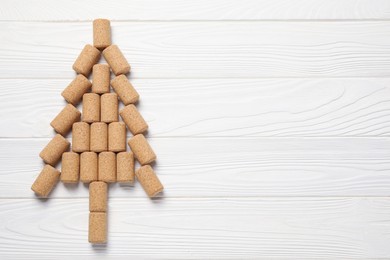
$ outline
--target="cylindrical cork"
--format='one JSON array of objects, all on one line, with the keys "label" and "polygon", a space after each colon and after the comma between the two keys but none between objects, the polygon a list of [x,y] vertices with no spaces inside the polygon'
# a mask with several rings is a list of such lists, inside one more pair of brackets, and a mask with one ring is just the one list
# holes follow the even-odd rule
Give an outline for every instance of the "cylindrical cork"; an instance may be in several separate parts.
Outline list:
[{"label": "cylindrical cork", "polygon": [[74,105],[77,105],[80,101],[83,95],[90,89],[92,85],[90,81],[83,75],[80,74],[76,76],[76,77],[64,90],[61,94],[67,102],[68,102]]},{"label": "cylindrical cork", "polygon": [[126,151],[126,127],[124,123],[122,122],[113,122],[109,124],[108,131],[108,150],[110,151],[117,152]]},{"label": "cylindrical cork", "polygon": [[138,93],[129,81],[126,76],[122,74],[114,78],[111,82],[111,84],[113,88],[119,97],[120,100],[126,105],[132,104],[138,101],[139,97]]},{"label": "cylindrical cork", "polygon": [[118,98],[117,94],[113,93],[106,93],[101,96],[101,121],[104,122],[109,123],[118,121]]},{"label": "cylindrical cork", "polygon": [[111,92],[110,91],[110,67],[106,64],[97,64],[93,66],[92,79],[92,92],[100,94],[107,93]]},{"label": "cylindrical cork", "polygon": [[135,178],[134,177],[135,174],[134,169],[134,156],[132,152],[121,152],[116,155],[117,160],[117,182],[128,182],[133,183]]},{"label": "cylindrical cork", "polygon": [[31,188],[36,194],[42,197],[47,197],[58,181],[60,176],[60,172],[56,169],[53,167],[49,165],[45,165],[41,172],[34,182]]},{"label": "cylindrical cork", "polygon": [[105,182],[99,181],[94,181],[89,184],[89,210],[92,212],[106,212],[107,210],[107,185]]},{"label": "cylindrical cork", "polygon": [[131,105],[128,105],[120,111],[120,115],[132,134],[135,135],[143,133],[148,129],[148,126],[144,119],[137,109],[133,104],[129,104]]},{"label": "cylindrical cork", "polygon": [[130,70],[130,66],[126,59],[120,50],[117,45],[112,45],[108,47],[103,51],[103,55],[105,59],[110,66],[115,75],[125,74],[129,72]]},{"label": "cylindrical cork", "polygon": [[89,151],[90,149],[90,127],[88,123],[84,122],[77,122],[73,124],[72,131],[72,150],[75,152],[82,152]]},{"label": "cylindrical cork", "polygon": [[144,136],[142,134],[138,134],[138,135],[132,137],[128,142],[132,152],[134,153],[135,158],[139,161],[141,165],[149,164],[156,160],[156,156],[154,152]]},{"label": "cylindrical cork", "polygon": [[116,180],[116,157],[115,153],[111,152],[101,152],[100,154],[99,152],[98,169],[98,179],[99,181],[110,182],[115,182]]},{"label": "cylindrical cork", "polygon": [[163,186],[155,173],[150,165],[145,165],[141,167],[136,171],[136,176],[141,185],[150,198],[154,197],[159,193],[163,191]]},{"label": "cylindrical cork", "polygon": [[81,115],[80,111],[71,104],[67,104],[58,115],[54,118],[50,124],[54,129],[56,132],[64,136],[67,134],[72,127],[73,123],[79,121]]},{"label": "cylindrical cork", "polygon": [[56,134],[53,138],[40,153],[39,155],[43,160],[44,162],[53,166],[55,166],[57,163],[61,158],[62,154],[68,150],[70,145],[70,143],[62,136],[60,134]]},{"label": "cylindrical cork", "polygon": [[100,57],[100,51],[96,48],[91,45],[87,44],[83,49],[76,60],[73,65],[73,70],[74,70],[78,73],[85,75],[83,76],[88,76],[90,73],[92,69],[93,65],[94,65],[99,61]]},{"label": "cylindrical cork", "polygon": [[80,181],[86,183],[93,182],[91,181],[96,181],[98,178],[98,156],[96,153],[92,152],[85,152],[80,154]]},{"label": "cylindrical cork", "polygon": [[90,243],[97,244],[106,243],[107,241],[107,213],[105,212],[90,212],[89,217],[89,234],[88,239]]},{"label": "cylindrical cork", "polygon": [[95,47],[99,49],[103,49],[111,45],[111,34],[110,21],[106,19],[95,19],[93,22],[93,43]]},{"label": "cylindrical cork", "polygon": [[91,124],[90,131],[90,150],[96,152],[98,152],[107,151],[108,147],[108,127],[106,123],[100,122],[96,122]]},{"label": "cylindrical cork", "polygon": [[100,97],[98,94],[92,93],[87,93],[83,95],[82,110],[82,121],[89,123],[95,122],[99,122],[100,120]]},{"label": "cylindrical cork", "polygon": [[79,181],[79,168],[80,164],[79,159],[79,155],[78,153],[70,152],[66,152],[62,154],[61,177],[61,181],[67,183],[75,183]]}]

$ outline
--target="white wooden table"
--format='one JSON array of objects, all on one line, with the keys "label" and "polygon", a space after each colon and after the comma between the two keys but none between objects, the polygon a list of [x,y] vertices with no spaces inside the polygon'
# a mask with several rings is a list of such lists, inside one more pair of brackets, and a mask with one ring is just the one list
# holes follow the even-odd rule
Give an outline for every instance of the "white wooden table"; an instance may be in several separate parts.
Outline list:
[{"label": "white wooden table", "polygon": [[[112,259],[162,258],[176,259],[317,258],[390,258],[390,0],[197,0],[142,0],[100,1],[1,0],[0,8],[0,259],[85,259],[108,256]],[[132,66],[131,81],[141,95],[139,108],[150,126],[149,139],[159,158],[155,168],[166,189],[164,195],[156,200],[148,199],[138,183],[133,187],[111,185],[109,192],[109,242],[106,247],[92,246],[87,242],[88,218],[88,189],[85,185],[67,186],[60,183],[46,202],[36,198],[29,188],[43,165],[37,154],[55,133],[48,124],[65,104],[60,94],[75,75],[71,66],[84,44],[92,42],[92,19],[100,17],[112,19],[113,42],[121,48]]]}]

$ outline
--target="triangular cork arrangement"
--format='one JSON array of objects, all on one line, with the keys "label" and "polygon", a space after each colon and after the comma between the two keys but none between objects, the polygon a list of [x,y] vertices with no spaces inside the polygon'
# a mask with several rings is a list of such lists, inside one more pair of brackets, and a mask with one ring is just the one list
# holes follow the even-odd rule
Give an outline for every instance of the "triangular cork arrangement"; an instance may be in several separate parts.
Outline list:
[{"label": "triangular cork arrangement", "polygon": [[[31,188],[39,197],[47,197],[59,180],[65,183],[75,183],[79,181],[89,184],[89,243],[107,243],[107,196],[109,183],[118,182],[133,183],[136,177],[149,197],[154,197],[164,189],[150,164],[157,158],[143,134],[147,131],[148,126],[134,104],[139,100],[139,95],[125,75],[130,72],[130,66],[117,45],[111,45],[111,34],[110,21],[105,19],[98,19],[93,21],[93,46],[88,44],[83,49],[73,65],[73,69],[77,72],[77,77],[63,90],[62,95],[68,103],[50,124],[57,133],[54,137],[39,154],[46,164]],[[126,152],[126,126],[133,135],[128,142],[131,152]],[[72,130],[72,146],[64,137]],[[97,64],[102,53],[108,64]],[[126,106],[118,112],[118,99]],[[141,166],[136,172],[134,158],[138,160]],[[61,172],[54,167],[62,160]],[[82,100],[82,114],[76,107]],[[87,79],[92,71],[92,83]],[[111,70],[115,77],[110,81],[111,77]],[[119,114],[123,121],[119,122]]]}]

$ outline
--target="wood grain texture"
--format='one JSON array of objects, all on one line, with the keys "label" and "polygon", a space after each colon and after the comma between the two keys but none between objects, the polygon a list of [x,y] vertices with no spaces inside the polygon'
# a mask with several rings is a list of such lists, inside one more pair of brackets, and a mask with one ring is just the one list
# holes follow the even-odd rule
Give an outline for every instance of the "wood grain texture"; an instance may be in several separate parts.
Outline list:
[{"label": "wood grain texture", "polygon": [[[390,77],[390,21],[379,22],[295,22],[204,22],[112,22],[113,42],[119,45],[132,66],[132,77],[137,78],[202,78],[321,77]],[[0,78],[69,78],[74,76],[71,66],[84,45],[92,40],[92,25],[88,23],[75,23],[2,22],[0,29],[0,61]]]},{"label": "wood grain texture", "polygon": [[65,0],[58,1],[42,0],[35,0],[32,5],[30,0],[3,0],[0,9],[0,20],[35,21],[90,21],[101,16],[113,20],[194,20],[320,20],[345,19],[349,20],[368,19],[390,19],[390,3],[386,0],[312,0],[214,0],[200,0],[196,1],[186,0],[130,0],[105,1],[101,0],[87,1]]},{"label": "wood grain texture", "polygon": [[76,257],[87,259],[94,257],[125,258],[184,259],[240,259],[257,258],[333,259],[390,258],[390,200],[386,198],[267,198],[163,199],[157,200],[141,199],[109,199],[109,231],[107,247],[93,247],[87,243],[88,199],[72,199],[40,201],[36,200],[0,200],[0,240],[1,248],[0,255],[1,259],[18,258],[38,259]]}]

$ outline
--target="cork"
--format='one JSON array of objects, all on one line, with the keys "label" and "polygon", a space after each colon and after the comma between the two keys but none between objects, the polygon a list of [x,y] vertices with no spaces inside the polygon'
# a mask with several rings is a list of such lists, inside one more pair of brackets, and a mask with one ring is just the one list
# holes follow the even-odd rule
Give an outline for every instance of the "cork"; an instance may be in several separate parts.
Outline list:
[{"label": "cork", "polygon": [[112,45],[104,49],[103,54],[104,57],[107,62],[115,75],[126,74],[130,71],[130,66],[126,59],[117,45]]},{"label": "cork", "polygon": [[73,124],[72,131],[72,151],[77,152],[82,152],[89,151],[90,149],[90,126],[88,123],[84,122],[77,122]]},{"label": "cork", "polygon": [[139,94],[138,93],[129,81],[126,76],[122,74],[116,77],[111,81],[111,85],[121,101],[126,105],[132,104],[137,102],[139,98]]},{"label": "cork", "polygon": [[134,156],[132,152],[121,152],[116,155],[117,160],[117,182],[127,182],[134,183],[135,176],[134,167]]},{"label": "cork", "polygon": [[90,131],[90,150],[96,152],[98,152],[107,151],[108,145],[108,127],[106,123],[102,122],[96,122],[91,124]]},{"label": "cork", "polygon": [[118,121],[118,99],[117,94],[113,93],[106,93],[101,96],[101,121],[104,122],[109,123]]},{"label": "cork", "polygon": [[132,134],[135,135],[143,133],[148,129],[148,125],[147,124],[142,116],[133,104],[129,104],[131,105],[128,105],[120,111],[120,115]]},{"label": "cork", "polygon": [[57,183],[59,179],[60,175],[59,171],[53,167],[49,165],[45,165],[44,167],[34,182],[31,188],[36,194],[42,197],[47,197]]},{"label": "cork", "polygon": [[99,49],[103,49],[111,45],[111,34],[110,21],[106,19],[95,19],[93,22],[93,41],[94,47],[98,48]]},{"label": "cork", "polygon": [[106,64],[97,64],[93,66],[92,75],[92,92],[99,94],[108,93],[110,92],[110,69],[108,65]]},{"label": "cork", "polygon": [[141,185],[149,197],[154,197],[159,193],[163,191],[163,186],[155,173],[150,165],[145,165],[141,167],[136,171],[136,176]]},{"label": "cork", "polygon": [[92,69],[93,65],[94,65],[99,61],[100,57],[100,51],[96,48],[91,45],[87,44],[83,49],[74,63],[72,68],[78,73],[87,76],[89,75]]},{"label": "cork", "polygon": [[64,137],[59,134],[56,134],[52,139],[44,148],[40,153],[39,155],[43,160],[46,163],[52,165],[50,166],[55,166],[61,158],[62,154],[68,150],[70,145],[70,144]]},{"label": "cork", "polygon": [[111,152],[101,152],[100,154],[99,152],[98,169],[98,179],[99,181],[110,182],[115,182],[116,180],[116,158],[115,153]]},{"label": "cork", "polygon": [[109,124],[108,129],[108,150],[113,152],[117,152],[126,151],[126,127],[124,123],[122,122],[113,122]]},{"label": "cork", "polygon": [[91,181],[96,181],[98,178],[98,156],[96,153],[92,152],[85,152],[80,154],[80,181],[86,183],[93,182]]},{"label": "cork", "polygon": [[89,184],[89,210],[92,212],[106,212],[107,210],[107,185],[105,182],[99,181],[94,181]]},{"label": "cork", "polygon": [[100,120],[100,97],[98,94],[94,93],[87,93],[83,95],[82,110],[82,121],[89,123],[95,122],[99,122]]},{"label": "cork", "polygon": [[138,134],[138,135],[132,137],[128,142],[129,145],[131,149],[134,154],[135,158],[139,161],[141,165],[149,164],[156,160],[156,156],[151,147],[145,138],[142,134]]},{"label": "cork", "polygon": [[62,154],[61,176],[61,181],[65,183],[75,183],[79,181],[79,155],[78,153],[70,152],[66,152]]},{"label": "cork", "polygon": [[81,114],[79,110],[71,104],[67,104],[57,116],[52,120],[50,124],[54,129],[56,132],[64,136],[67,134],[72,127],[73,123],[79,121],[80,119]]},{"label": "cork", "polygon": [[66,101],[76,106],[78,104],[85,93],[88,92],[92,85],[90,81],[83,75],[80,74],[76,76],[76,77],[64,90],[61,94],[63,96]]},{"label": "cork", "polygon": [[88,238],[89,242],[95,244],[99,244],[106,243],[107,241],[107,213],[103,212],[90,212],[89,217],[89,233]]}]

